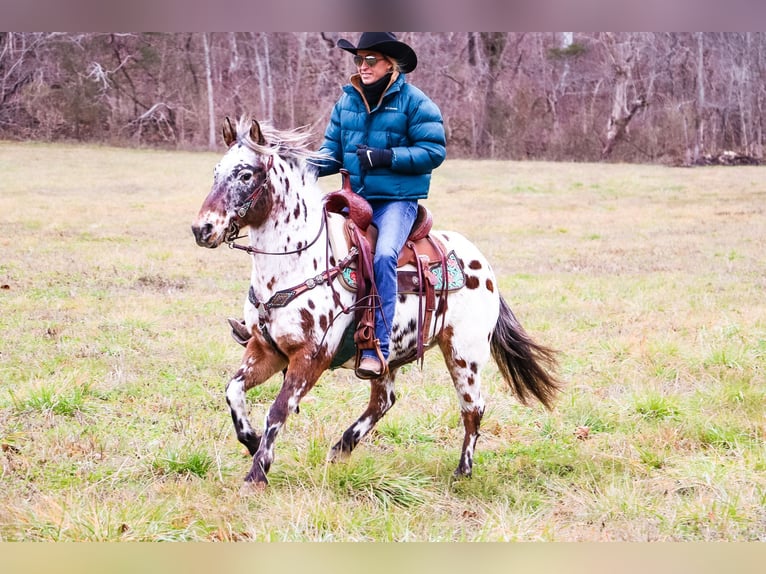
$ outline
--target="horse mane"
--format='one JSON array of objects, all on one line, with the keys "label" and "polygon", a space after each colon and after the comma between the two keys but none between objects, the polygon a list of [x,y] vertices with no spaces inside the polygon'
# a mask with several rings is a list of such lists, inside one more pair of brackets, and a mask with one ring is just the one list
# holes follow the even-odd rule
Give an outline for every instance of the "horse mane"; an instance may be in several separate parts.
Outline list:
[{"label": "horse mane", "polygon": [[314,164],[317,160],[324,159],[312,146],[313,135],[307,126],[286,130],[277,129],[268,121],[258,122],[262,134],[267,144],[262,145],[252,139],[250,135],[252,121],[249,117],[243,116],[238,119],[236,128],[238,141],[255,152],[262,155],[278,155],[285,159],[292,159],[307,163]]}]

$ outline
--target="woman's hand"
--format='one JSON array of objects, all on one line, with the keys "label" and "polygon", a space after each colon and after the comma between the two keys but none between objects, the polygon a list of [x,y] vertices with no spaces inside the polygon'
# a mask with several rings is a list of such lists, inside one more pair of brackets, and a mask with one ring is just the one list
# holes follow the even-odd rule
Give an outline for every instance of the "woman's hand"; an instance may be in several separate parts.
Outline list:
[{"label": "woman's hand", "polygon": [[358,157],[361,168],[366,171],[374,168],[389,167],[392,165],[393,152],[389,149],[377,148],[370,147],[363,145],[357,145],[357,149],[356,153]]}]

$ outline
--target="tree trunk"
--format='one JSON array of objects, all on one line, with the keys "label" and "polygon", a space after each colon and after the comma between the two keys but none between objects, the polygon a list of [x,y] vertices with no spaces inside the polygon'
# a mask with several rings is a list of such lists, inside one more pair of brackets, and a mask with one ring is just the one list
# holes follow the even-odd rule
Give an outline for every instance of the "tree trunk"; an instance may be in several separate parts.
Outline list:
[{"label": "tree trunk", "polygon": [[693,155],[693,161],[697,161],[701,157],[704,152],[705,146],[705,132],[706,128],[705,115],[706,102],[705,99],[705,79],[704,56],[703,33],[699,32],[695,34],[697,42],[697,88],[696,111],[696,137]]},{"label": "tree trunk", "polygon": [[259,95],[260,99],[260,114],[264,115],[266,120],[273,121],[274,117],[274,92],[270,61],[270,56],[269,33],[254,33],[255,55]]},{"label": "tree trunk", "polygon": [[215,112],[214,97],[212,77],[212,68],[209,42],[207,33],[202,34],[205,63],[205,71],[207,87],[208,121],[209,128],[208,135],[208,145],[209,149],[214,150],[216,146],[215,127]]},{"label": "tree trunk", "polygon": [[602,160],[609,157],[617,144],[624,138],[629,124],[636,113],[647,106],[647,101],[645,95],[639,95],[628,105],[628,89],[631,77],[630,72],[631,61],[630,46],[628,41],[617,44],[613,34],[607,33],[602,36],[610,61],[614,76],[614,83],[611,114],[607,123],[606,142],[602,148],[601,155]]},{"label": "tree trunk", "polygon": [[607,140],[601,152],[601,158],[606,159],[610,156],[616,144],[624,138],[629,123],[637,112],[647,107],[648,103],[643,95],[639,95],[629,106],[627,112],[621,115],[615,116],[614,110],[608,124],[607,135]]},{"label": "tree trunk", "polygon": [[274,121],[274,88],[271,68],[271,64],[269,34],[263,34],[264,56],[265,75],[267,94],[267,117],[270,121]]},{"label": "tree trunk", "polygon": [[473,99],[472,112],[472,149],[474,154],[483,157],[491,157],[494,146],[491,125],[493,108],[496,104],[495,87],[507,42],[507,32],[490,33],[480,32],[477,38],[475,33],[469,33],[469,61],[476,70],[476,82],[469,95],[469,99]]}]

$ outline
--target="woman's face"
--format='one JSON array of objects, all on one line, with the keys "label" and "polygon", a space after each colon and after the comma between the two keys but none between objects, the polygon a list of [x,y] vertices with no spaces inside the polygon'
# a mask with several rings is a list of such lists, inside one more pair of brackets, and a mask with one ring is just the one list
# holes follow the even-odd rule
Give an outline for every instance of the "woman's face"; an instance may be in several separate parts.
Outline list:
[{"label": "woman's face", "polygon": [[[362,57],[362,61],[358,68],[362,83],[366,85],[372,84],[390,72],[392,68],[391,64],[386,60],[380,52],[361,50],[356,53]],[[370,56],[375,57],[376,61],[371,67],[365,58]]]}]

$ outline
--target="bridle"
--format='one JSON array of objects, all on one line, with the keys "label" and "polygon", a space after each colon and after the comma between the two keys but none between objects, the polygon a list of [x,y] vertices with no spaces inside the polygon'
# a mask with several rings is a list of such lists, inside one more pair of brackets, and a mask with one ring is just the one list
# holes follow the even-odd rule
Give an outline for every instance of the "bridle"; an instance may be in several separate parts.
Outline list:
[{"label": "bridle", "polygon": [[320,227],[315,237],[305,245],[291,251],[274,252],[262,250],[249,245],[242,245],[235,242],[238,239],[246,237],[245,235],[238,235],[240,228],[238,221],[244,219],[253,204],[257,202],[263,192],[269,186],[271,182],[269,174],[273,167],[274,161],[273,155],[270,155],[265,169],[266,176],[264,180],[243,203],[239,207],[235,209],[236,218],[231,221],[225,241],[231,249],[236,249],[244,251],[250,254],[273,255],[287,255],[299,253],[307,249],[315,244],[319,240],[326,225],[327,214],[324,206],[320,223]]},{"label": "bridle", "polygon": [[[239,207],[235,209],[236,216],[240,219],[244,219],[250,209],[271,182],[269,175],[269,173],[273,167],[274,161],[273,155],[270,155],[267,162],[265,172],[265,176],[264,180],[243,203]],[[239,229],[239,225],[236,225],[236,229],[235,234]]]}]

